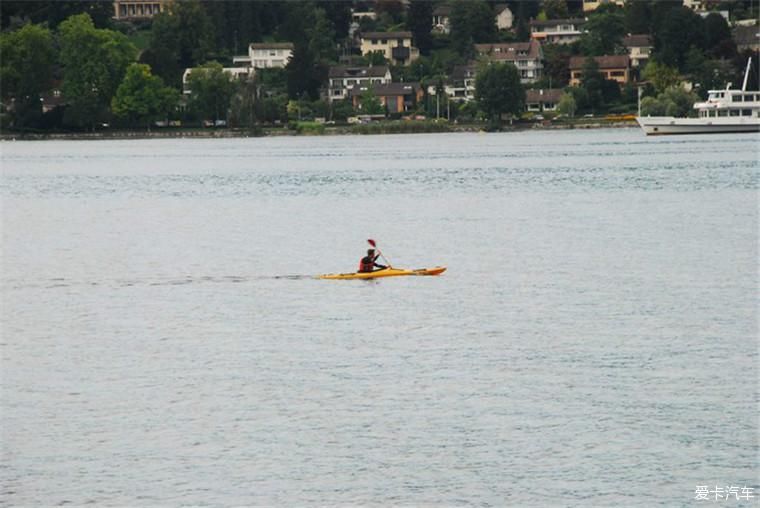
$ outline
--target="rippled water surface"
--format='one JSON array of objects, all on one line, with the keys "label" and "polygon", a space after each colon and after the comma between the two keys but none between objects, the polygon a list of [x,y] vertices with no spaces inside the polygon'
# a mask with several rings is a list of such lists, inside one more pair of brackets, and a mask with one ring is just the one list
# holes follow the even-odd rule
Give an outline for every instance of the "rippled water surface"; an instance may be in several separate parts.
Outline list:
[{"label": "rippled water surface", "polygon": [[[2,284],[0,505],[426,505],[611,506],[691,505],[697,485],[754,487],[758,497],[758,138],[755,134],[646,138],[637,130],[395,136],[123,141],[3,142],[2,149]],[[309,275],[353,270],[372,236],[394,265],[414,268],[442,264],[450,268],[443,276],[324,282]]]}]

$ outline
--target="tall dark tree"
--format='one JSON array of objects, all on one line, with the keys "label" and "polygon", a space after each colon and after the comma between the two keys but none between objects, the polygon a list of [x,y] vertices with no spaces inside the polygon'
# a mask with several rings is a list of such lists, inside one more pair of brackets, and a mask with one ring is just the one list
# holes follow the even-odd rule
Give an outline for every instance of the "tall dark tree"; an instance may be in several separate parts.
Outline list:
[{"label": "tall dark tree", "polygon": [[205,61],[213,50],[214,42],[213,26],[209,18],[199,0],[185,0],[172,4],[171,13],[178,17],[180,40],[180,47],[179,62],[181,67],[189,68]]},{"label": "tall dark tree", "polygon": [[731,30],[724,18],[719,13],[710,13],[704,20],[705,41],[704,46],[706,50],[711,51],[718,48],[721,43],[726,40],[731,40]]},{"label": "tall dark tree", "polygon": [[167,84],[179,88],[183,70],[180,66],[180,50],[181,46],[179,17],[166,11],[153,16],[149,46],[141,56],[141,61],[149,65],[153,73],[163,79]]},{"label": "tall dark tree", "polygon": [[286,68],[288,96],[293,99],[301,99],[307,96],[313,99],[317,99],[319,94],[319,88],[323,79],[326,75],[324,68],[317,62],[307,44],[302,43],[298,43],[295,47],[291,58]]},{"label": "tall dark tree", "polygon": [[421,54],[428,55],[432,45],[431,27],[434,4],[427,0],[411,0],[408,10],[407,17],[407,26],[412,33],[413,39],[415,44],[419,49]]},{"label": "tall dark tree", "polygon": [[594,58],[588,57],[585,61],[582,68],[581,83],[581,88],[585,90],[591,107],[600,106],[603,104],[604,77],[599,70],[599,66]]},{"label": "tall dark tree", "polygon": [[570,50],[569,46],[552,44],[553,45],[545,45],[543,49],[545,62],[544,67],[544,73],[550,83],[550,88],[563,88],[568,85],[569,70]]},{"label": "tall dark tree", "polygon": [[316,7],[323,9],[327,17],[333,25],[336,39],[343,39],[347,37],[351,21],[351,6],[349,2],[337,2],[333,0],[321,0],[316,3]]}]

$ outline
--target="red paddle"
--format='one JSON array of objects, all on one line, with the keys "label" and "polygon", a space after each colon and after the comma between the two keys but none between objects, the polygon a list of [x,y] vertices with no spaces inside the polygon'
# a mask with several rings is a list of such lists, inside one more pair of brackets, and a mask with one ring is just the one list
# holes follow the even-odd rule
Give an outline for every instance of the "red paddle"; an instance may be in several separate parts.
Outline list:
[{"label": "red paddle", "polygon": [[368,243],[374,248],[377,249],[378,253],[383,259],[387,264],[389,268],[392,268],[391,264],[387,259],[377,247],[375,240],[371,239],[367,239]]}]

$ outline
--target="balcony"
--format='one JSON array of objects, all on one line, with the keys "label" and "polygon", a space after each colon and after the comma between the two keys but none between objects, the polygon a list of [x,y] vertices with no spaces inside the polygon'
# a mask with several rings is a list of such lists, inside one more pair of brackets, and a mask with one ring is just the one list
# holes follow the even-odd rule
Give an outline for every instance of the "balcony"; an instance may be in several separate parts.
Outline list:
[{"label": "balcony", "polygon": [[410,58],[410,48],[406,47],[393,47],[391,53],[392,59],[400,61],[404,61]]}]

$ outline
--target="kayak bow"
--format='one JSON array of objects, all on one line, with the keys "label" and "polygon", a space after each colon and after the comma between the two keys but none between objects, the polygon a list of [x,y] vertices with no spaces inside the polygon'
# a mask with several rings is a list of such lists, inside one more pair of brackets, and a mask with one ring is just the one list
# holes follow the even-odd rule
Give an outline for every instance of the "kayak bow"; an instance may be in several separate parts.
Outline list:
[{"label": "kayak bow", "polygon": [[429,276],[438,275],[444,272],[447,268],[439,266],[433,268],[411,269],[387,268],[382,269],[371,272],[361,272],[334,274],[325,274],[317,276],[318,279],[371,279],[384,277],[401,276]]}]

